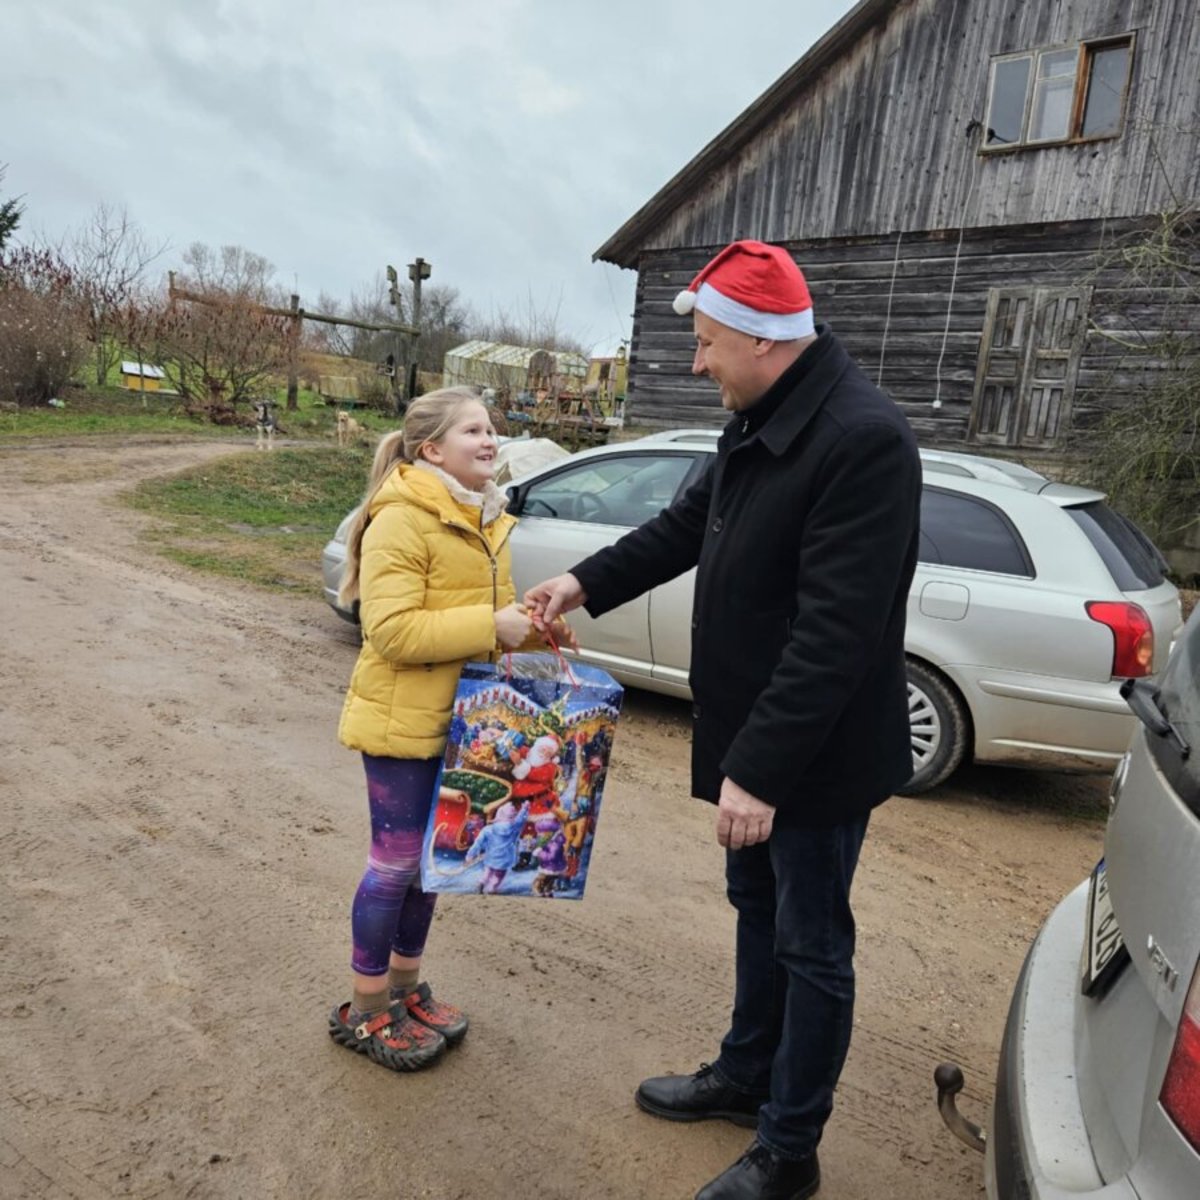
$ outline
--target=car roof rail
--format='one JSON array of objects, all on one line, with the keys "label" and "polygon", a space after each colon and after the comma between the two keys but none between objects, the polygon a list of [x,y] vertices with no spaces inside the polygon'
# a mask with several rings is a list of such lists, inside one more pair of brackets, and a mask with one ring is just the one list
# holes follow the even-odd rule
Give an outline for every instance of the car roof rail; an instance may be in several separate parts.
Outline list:
[{"label": "car roof rail", "polygon": [[678,428],[658,431],[647,435],[637,440],[644,442],[665,443],[690,443],[712,444],[716,442],[722,434],[723,430],[718,428]]},{"label": "car roof rail", "polygon": [[996,483],[1034,493],[1040,492],[1049,482],[1047,477],[1019,463],[1008,460],[949,451],[935,451],[920,449],[923,470]]}]

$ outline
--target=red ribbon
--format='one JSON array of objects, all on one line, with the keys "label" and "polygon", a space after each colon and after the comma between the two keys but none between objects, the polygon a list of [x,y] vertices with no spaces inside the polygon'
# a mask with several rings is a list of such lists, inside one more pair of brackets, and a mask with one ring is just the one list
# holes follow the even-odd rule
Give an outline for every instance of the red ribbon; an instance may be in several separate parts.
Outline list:
[{"label": "red ribbon", "polygon": [[[568,661],[563,654],[548,626],[542,633],[556,656],[563,671],[572,686],[578,687],[580,682],[572,670]],[[511,651],[504,655],[506,667],[506,682],[511,683],[512,671],[511,663],[512,653]]]}]

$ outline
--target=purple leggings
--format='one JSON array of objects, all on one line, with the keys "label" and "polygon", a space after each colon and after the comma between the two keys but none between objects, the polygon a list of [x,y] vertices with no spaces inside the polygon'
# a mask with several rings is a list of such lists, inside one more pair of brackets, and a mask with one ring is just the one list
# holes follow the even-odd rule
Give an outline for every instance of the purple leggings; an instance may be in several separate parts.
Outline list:
[{"label": "purple leggings", "polygon": [[364,754],[372,834],[366,869],[354,898],[352,910],[352,971],[371,976],[387,974],[390,952],[414,959],[422,955],[437,896],[421,890],[420,869],[423,837],[441,759],[401,759]]}]

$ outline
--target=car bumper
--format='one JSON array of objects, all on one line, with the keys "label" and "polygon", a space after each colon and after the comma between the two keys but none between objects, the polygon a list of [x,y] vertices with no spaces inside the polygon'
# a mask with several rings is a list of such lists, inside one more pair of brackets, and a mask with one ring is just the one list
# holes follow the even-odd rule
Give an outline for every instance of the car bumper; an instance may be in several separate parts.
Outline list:
[{"label": "car bumper", "polygon": [[323,590],[326,601],[337,615],[348,622],[357,625],[360,621],[356,610],[348,610],[339,604],[336,590],[325,587]]},{"label": "car bumper", "polygon": [[345,547],[337,542],[330,542],[323,550],[322,559],[323,594],[327,602],[337,615],[351,623],[358,624],[357,611],[343,608],[338,601],[338,589],[343,569],[345,557]]},{"label": "car bumper", "polygon": [[1135,720],[1119,693],[1119,681],[1092,681],[1045,677],[1027,673],[957,665],[942,667],[963,694],[971,714],[975,735],[974,757],[977,762],[1039,767],[1111,771],[1124,752],[1134,731]]},{"label": "car bumper", "polygon": [[1125,1177],[1105,1185],[1095,1163],[1076,1085],[1080,979],[1079,968],[1088,892],[1086,880],[1062,901],[1044,925],[1027,956],[1013,994],[1003,1038],[985,1158],[985,1184],[989,1200],[1137,1200],[1137,1194]]}]

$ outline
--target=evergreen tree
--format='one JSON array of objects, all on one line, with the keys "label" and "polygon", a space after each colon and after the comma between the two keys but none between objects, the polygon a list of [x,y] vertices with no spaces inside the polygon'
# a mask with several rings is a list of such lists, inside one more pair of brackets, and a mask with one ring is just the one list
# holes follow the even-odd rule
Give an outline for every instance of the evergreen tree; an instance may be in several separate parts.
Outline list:
[{"label": "evergreen tree", "polygon": [[[7,242],[18,226],[23,209],[17,198],[6,200],[0,200],[0,252],[4,249]],[[4,177],[4,168],[0,168],[0,183]]]}]

